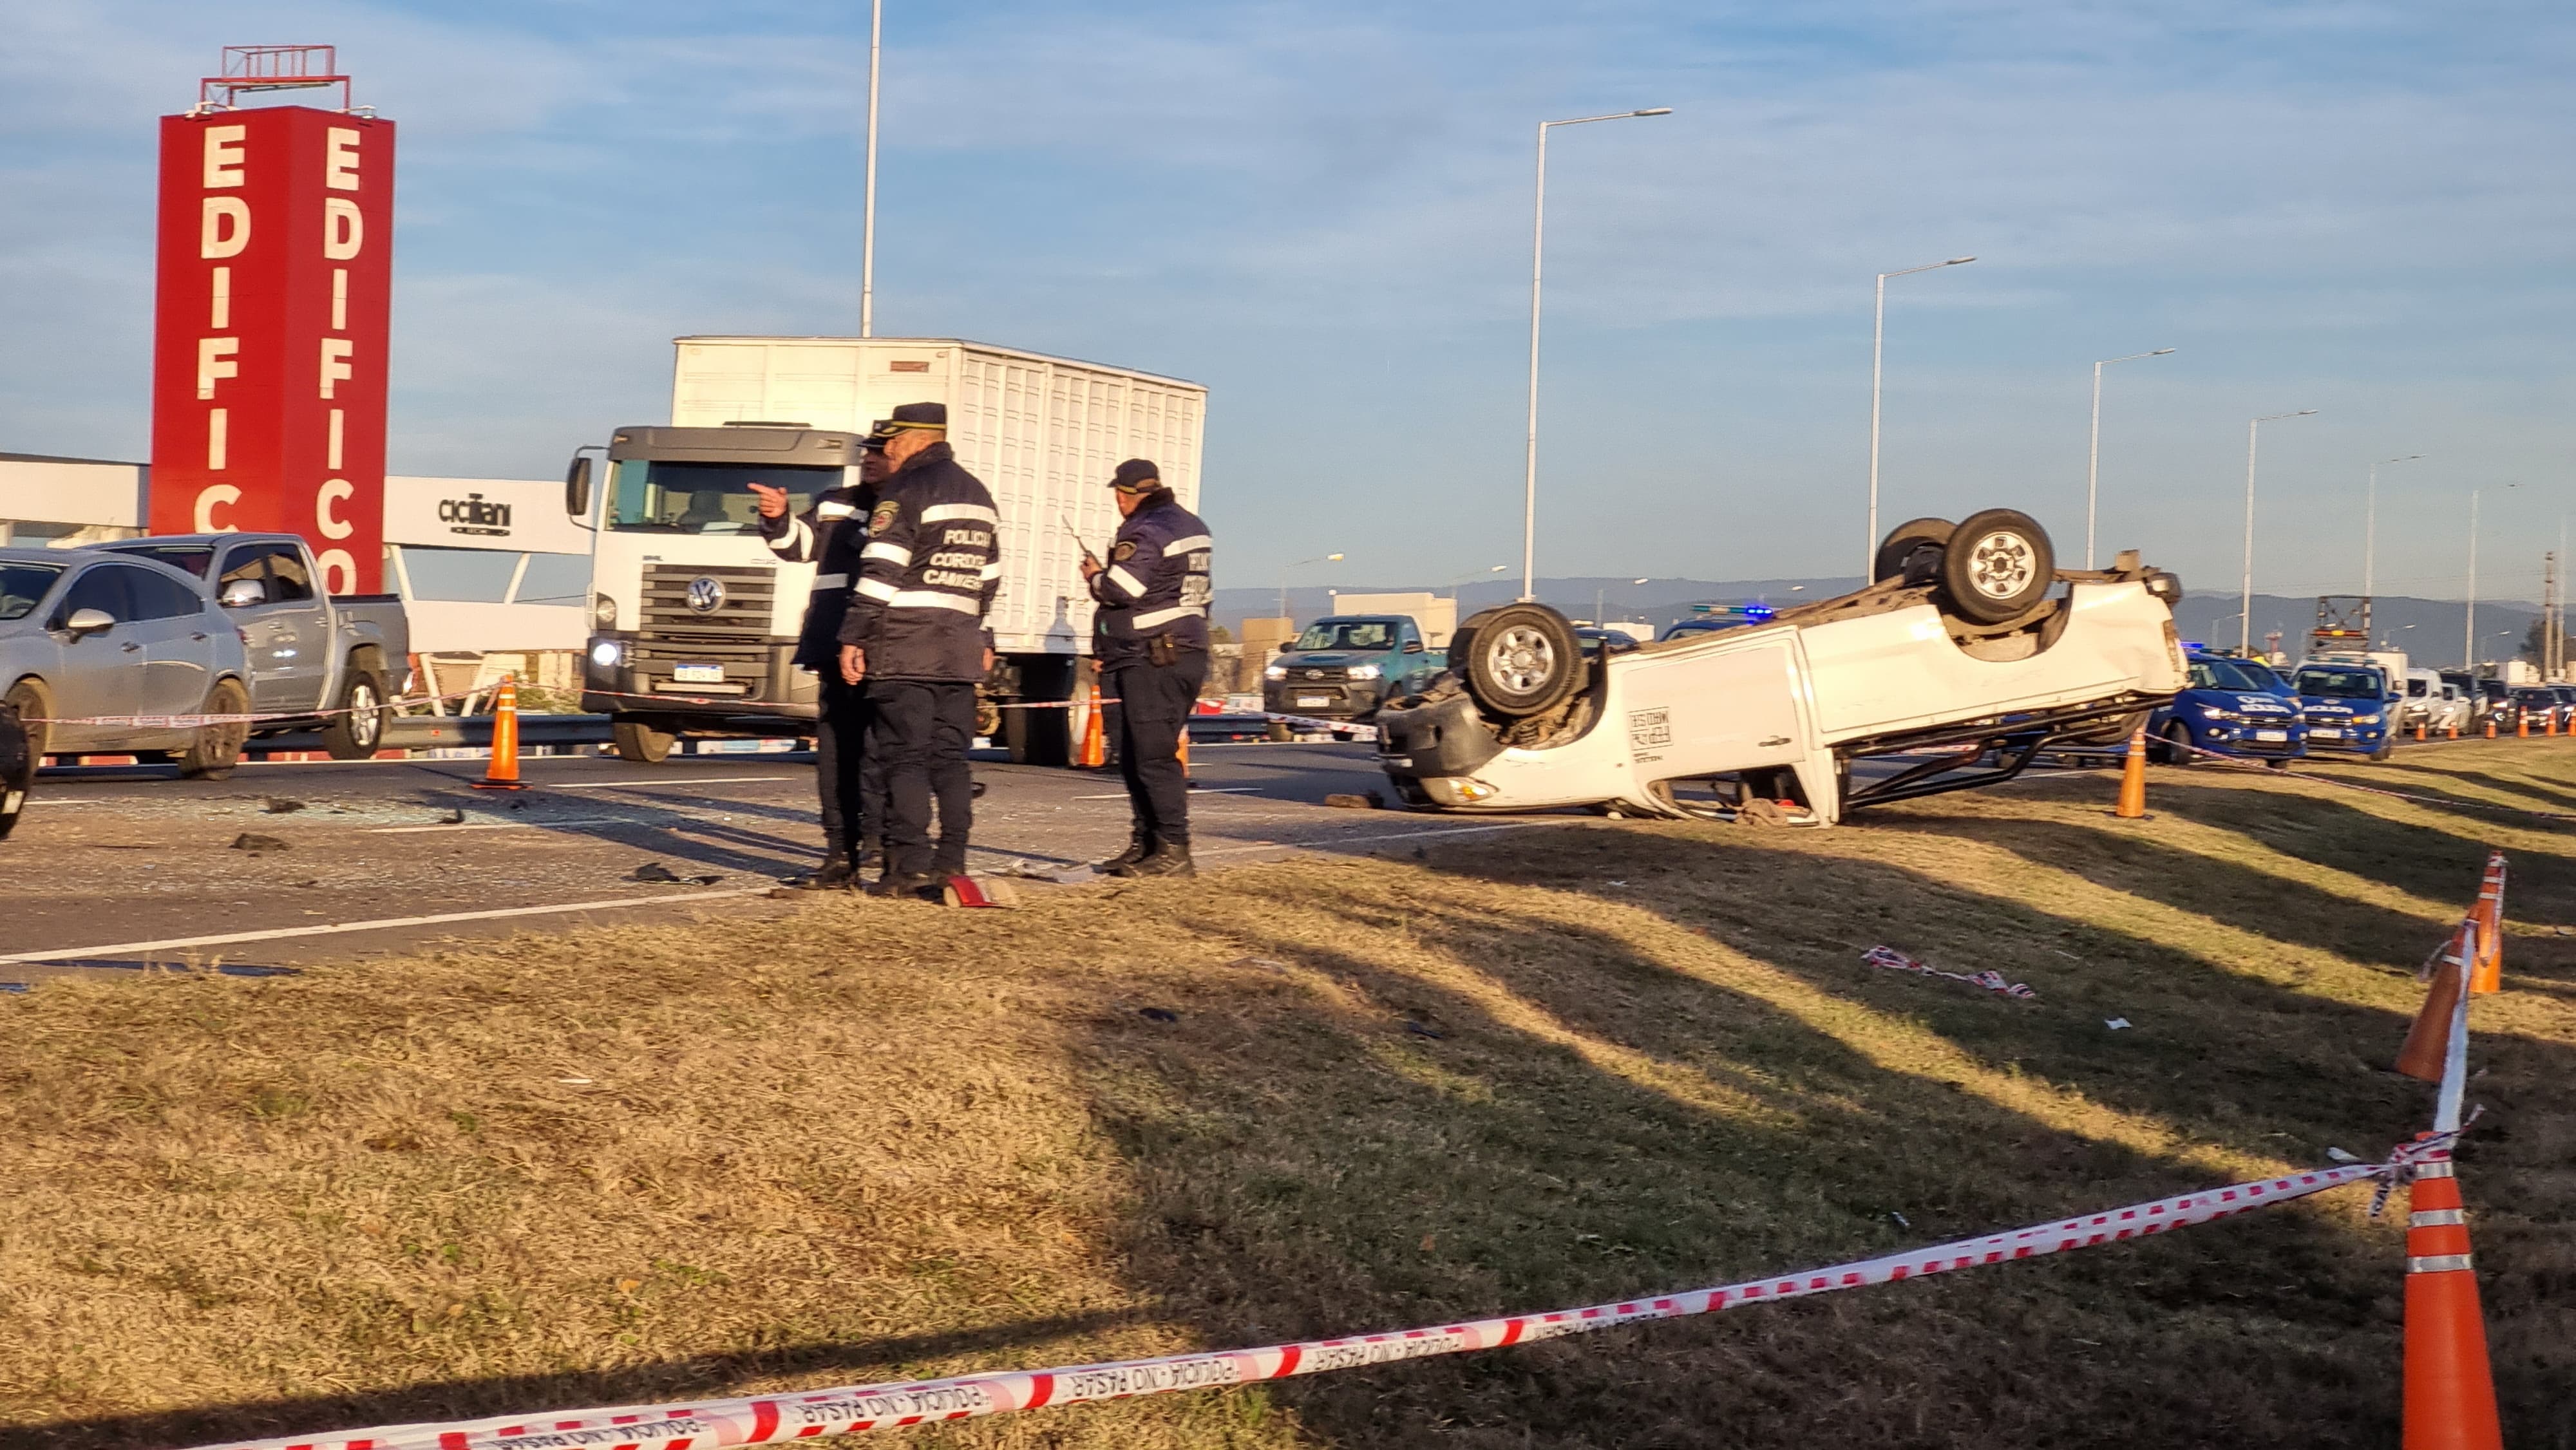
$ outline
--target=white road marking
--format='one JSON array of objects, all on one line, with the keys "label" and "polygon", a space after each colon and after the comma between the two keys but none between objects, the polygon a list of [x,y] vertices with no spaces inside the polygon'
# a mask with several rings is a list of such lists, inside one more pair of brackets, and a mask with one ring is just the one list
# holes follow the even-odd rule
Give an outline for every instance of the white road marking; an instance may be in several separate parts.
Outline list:
[{"label": "white road marking", "polygon": [[700,777],[635,781],[631,780],[560,783],[549,785],[545,789],[646,789],[669,785],[685,785],[715,783],[747,783],[789,781],[801,778],[789,776],[768,776],[764,777]]},{"label": "white road marking", "polygon": [[0,963],[36,963],[247,942],[371,931],[548,914],[744,897],[765,894],[772,886],[759,887],[438,914],[284,928],[54,950],[0,956]]},{"label": "white road marking", "polygon": [[474,822],[449,822],[417,826],[362,828],[362,833],[411,833],[456,832],[499,829],[538,828],[608,824],[649,824],[622,818],[580,818],[565,820]]}]

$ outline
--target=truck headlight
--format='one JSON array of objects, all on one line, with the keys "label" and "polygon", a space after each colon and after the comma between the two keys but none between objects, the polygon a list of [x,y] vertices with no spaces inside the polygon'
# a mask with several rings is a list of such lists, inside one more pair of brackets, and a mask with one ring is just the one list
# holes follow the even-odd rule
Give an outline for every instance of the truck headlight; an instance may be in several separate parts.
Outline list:
[{"label": "truck headlight", "polygon": [[622,663],[624,655],[624,644],[615,640],[598,640],[591,648],[589,658],[594,665],[604,669],[613,669]]},{"label": "truck headlight", "polygon": [[595,593],[592,604],[592,613],[595,626],[604,629],[613,629],[617,622],[617,609],[615,601],[604,593]]},{"label": "truck headlight", "polygon": [[2376,713],[2353,716],[2351,723],[2358,725],[2375,725],[2381,722],[2382,716]]},{"label": "truck headlight", "polygon": [[1265,667],[1263,672],[1265,680],[1276,681],[1285,681],[1289,672],[1285,666],[1277,665],[1270,665]]},{"label": "truck headlight", "polygon": [[1375,664],[1364,663],[1348,667],[1347,678],[1355,680],[1373,680],[1379,678],[1382,673],[1381,667]]},{"label": "truck headlight", "polygon": [[1499,794],[1498,788],[1474,779],[1454,777],[1434,777],[1421,780],[1420,784],[1425,793],[1438,805],[1461,806],[1476,804]]}]

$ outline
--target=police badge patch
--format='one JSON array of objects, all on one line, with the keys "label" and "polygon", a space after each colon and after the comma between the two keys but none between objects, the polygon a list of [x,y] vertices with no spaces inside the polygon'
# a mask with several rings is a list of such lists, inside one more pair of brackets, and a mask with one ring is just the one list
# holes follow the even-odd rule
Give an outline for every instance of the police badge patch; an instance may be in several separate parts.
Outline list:
[{"label": "police badge patch", "polygon": [[1112,553],[1113,562],[1118,562],[1122,563],[1133,557],[1136,551],[1136,546],[1133,541],[1120,541],[1114,547]]},{"label": "police badge patch", "polygon": [[899,513],[899,504],[894,501],[881,502],[870,517],[868,528],[871,534],[882,533],[892,525]]}]

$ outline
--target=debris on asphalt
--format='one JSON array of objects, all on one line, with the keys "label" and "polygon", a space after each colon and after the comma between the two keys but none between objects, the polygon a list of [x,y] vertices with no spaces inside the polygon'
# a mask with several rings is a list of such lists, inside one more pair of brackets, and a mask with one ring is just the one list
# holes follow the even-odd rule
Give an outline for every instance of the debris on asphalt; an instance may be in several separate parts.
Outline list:
[{"label": "debris on asphalt", "polygon": [[1139,1015],[1149,1020],[1161,1023],[1176,1023],[1180,1016],[1175,1012],[1165,1008],[1149,1006],[1139,1009]]},{"label": "debris on asphalt", "polygon": [[2036,992],[2026,984],[2010,983],[1999,971],[1988,969],[1971,974],[1940,970],[1885,945],[1876,945],[1861,954],[1865,963],[1877,967],[1958,981],[2009,997],[2020,999],[2035,999]]},{"label": "debris on asphalt", "polygon": [[276,837],[252,833],[240,833],[230,844],[230,849],[258,852],[267,851],[281,851],[290,849],[289,843]]},{"label": "debris on asphalt", "polygon": [[2130,1029],[2133,1025],[2124,1016],[2105,1020],[2106,1028],[2113,1031]]},{"label": "debris on asphalt", "polygon": [[1324,804],[1331,808],[1376,810],[1384,808],[1384,799],[1380,792],[1373,789],[1360,793],[1329,793],[1324,798]]},{"label": "debris on asphalt", "polygon": [[628,874],[624,879],[644,883],[711,885],[723,879],[720,874],[682,876],[674,873],[658,862],[647,862]]},{"label": "debris on asphalt", "polygon": [[1446,1033],[1417,1021],[1407,1020],[1404,1025],[1407,1032],[1411,1034],[1434,1040],[1445,1040]]},{"label": "debris on asphalt", "polygon": [[2359,1163],[2364,1161],[2361,1157],[2339,1147],[2330,1146],[2325,1149],[2326,1156],[2332,1161],[2339,1163]]},{"label": "debris on asphalt", "polygon": [[264,798],[264,812],[271,814],[284,814],[307,809],[304,801],[275,797]]}]

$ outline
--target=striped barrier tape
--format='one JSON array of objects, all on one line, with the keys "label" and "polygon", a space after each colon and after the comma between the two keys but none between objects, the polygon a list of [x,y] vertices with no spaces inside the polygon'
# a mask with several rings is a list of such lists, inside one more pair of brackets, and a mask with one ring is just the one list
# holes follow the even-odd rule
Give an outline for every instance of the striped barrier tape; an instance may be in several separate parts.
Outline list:
[{"label": "striped barrier tape", "polygon": [[657,1406],[608,1407],[236,1442],[206,1450],[553,1450],[557,1447],[697,1450],[881,1430],[1082,1402],[1230,1386],[1547,1340],[1640,1322],[1686,1317],[2120,1242],[2217,1220],[2392,1173],[2394,1163],[2333,1166],[2175,1196],[1992,1235],[1721,1286],[1557,1311],[1460,1322],[1370,1335],[1029,1371],[1013,1371]]},{"label": "striped barrier tape", "polygon": [[1989,969],[1972,974],[1952,972],[1934,968],[1891,947],[1877,944],[1861,954],[1865,963],[1885,969],[1911,972],[1961,982],[2017,999],[2036,999],[2036,991],[2025,984],[2009,983],[1999,971]]},{"label": "striped barrier tape", "polygon": [[[216,724],[251,724],[295,720],[307,720],[356,713],[357,707],[345,706],[292,712],[58,717],[23,717],[23,723],[36,724],[111,726],[136,729],[184,729]],[[460,700],[485,691],[472,690],[436,695],[426,695],[388,700],[367,709],[390,714],[414,706]]]}]

